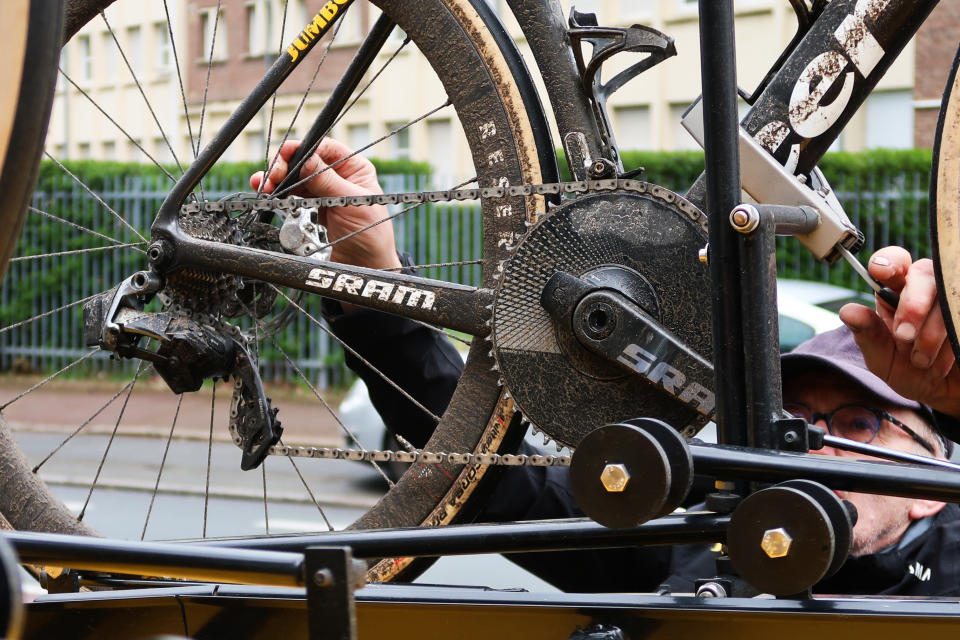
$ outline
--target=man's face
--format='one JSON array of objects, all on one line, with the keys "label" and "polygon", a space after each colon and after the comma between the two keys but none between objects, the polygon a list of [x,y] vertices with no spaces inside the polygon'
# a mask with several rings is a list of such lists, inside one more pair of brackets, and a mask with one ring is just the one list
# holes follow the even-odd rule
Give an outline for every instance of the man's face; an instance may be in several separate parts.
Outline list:
[{"label": "man's face", "polygon": [[[896,543],[912,520],[937,512],[944,504],[905,498],[837,491],[838,496],[855,504],[859,516],[853,532],[854,536],[852,556],[874,553]],[[784,404],[801,403],[817,413],[830,413],[842,405],[857,404],[886,411],[929,440],[929,435],[920,416],[910,410],[892,407],[840,374],[828,371],[815,371],[796,376],[784,383]],[[915,454],[930,455],[910,435],[887,420],[883,420],[877,435],[871,444]],[[810,453],[856,458],[862,458],[866,456],[825,447]],[[826,429],[825,421],[821,419],[816,424]]]}]

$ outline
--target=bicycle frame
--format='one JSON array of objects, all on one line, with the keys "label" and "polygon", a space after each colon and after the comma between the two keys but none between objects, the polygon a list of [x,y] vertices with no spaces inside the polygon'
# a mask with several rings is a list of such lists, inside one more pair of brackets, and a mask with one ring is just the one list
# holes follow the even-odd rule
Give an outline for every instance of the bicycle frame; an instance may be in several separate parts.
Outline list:
[{"label": "bicycle frame", "polygon": [[[212,164],[354,0],[337,0],[326,13],[317,17],[277,61],[179,181],[161,207],[152,229],[151,262],[160,269],[191,267],[223,271],[326,296],[479,336],[489,333],[483,309],[493,301],[493,291],[402,274],[379,271],[196,239],[181,232],[177,223],[178,210]],[[938,1],[934,0],[835,0],[829,4],[766,85],[743,121],[743,126],[784,168],[783,181],[812,169]],[[698,180],[687,195],[696,203],[711,202],[711,273],[714,283],[714,338],[721,442],[746,445],[768,440],[745,427],[759,422],[746,413],[748,393],[742,374],[725,376],[724,371],[744,371],[744,302],[730,293],[744,290],[739,273],[742,241],[724,220],[733,206],[741,201],[736,138],[736,108],[732,92],[733,76],[732,35],[727,44],[719,22],[727,3],[702,1],[703,23],[712,27],[701,32],[703,51],[721,62],[711,68],[709,55],[704,55],[705,119],[708,181]],[[544,80],[565,147],[572,135],[586,141],[587,155],[616,160],[610,141],[602,140],[594,109],[575,63],[558,0],[507,0],[528,41]],[[360,63],[352,65],[340,83],[345,90],[355,85],[393,26],[381,20],[361,48]],[[311,148],[325,133],[341,100],[331,99],[332,106],[321,113],[303,147]],[[372,283],[402,294],[389,297],[359,294]],[[771,370],[765,397],[779,393],[779,369]],[[748,286],[750,297],[769,289],[771,283],[761,279]],[[764,423],[780,403],[777,399],[765,402]],[[474,5],[499,25],[484,2],[477,0]],[[769,325],[759,320],[748,325],[769,334]],[[331,287],[331,282],[355,282],[354,287]],[[707,199],[704,192],[711,175],[715,176]],[[769,343],[769,336],[753,336]]]}]

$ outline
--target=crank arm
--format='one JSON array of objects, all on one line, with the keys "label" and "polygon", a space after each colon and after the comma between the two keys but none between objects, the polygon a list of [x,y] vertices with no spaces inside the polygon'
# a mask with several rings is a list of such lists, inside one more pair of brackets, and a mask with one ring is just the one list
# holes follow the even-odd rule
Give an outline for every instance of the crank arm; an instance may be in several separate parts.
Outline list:
[{"label": "crank arm", "polygon": [[627,297],[611,289],[598,288],[566,273],[558,272],[551,277],[543,291],[541,302],[548,313],[565,328],[569,328],[584,347],[669,393],[712,421],[715,415],[715,398],[712,388],[714,374],[712,364],[686,345]]}]

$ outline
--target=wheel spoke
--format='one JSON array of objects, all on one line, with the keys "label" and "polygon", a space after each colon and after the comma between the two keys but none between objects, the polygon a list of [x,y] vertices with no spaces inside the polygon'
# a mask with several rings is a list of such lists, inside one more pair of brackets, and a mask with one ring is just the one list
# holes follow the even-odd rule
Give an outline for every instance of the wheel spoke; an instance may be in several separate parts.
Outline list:
[{"label": "wheel spoke", "polygon": [[265,526],[265,534],[269,536],[270,532],[268,507],[267,490],[267,482],[266,469],[267,459],[265,459],[261,462],[263,497],[264,520]]},{"label": "wheel spoke", "polygon": [[55,314],[59,312],[82,304],[94,298],[100,294],[94,294],[92,295],[75,301],[62,306],[36,315],[32,317],[7,326],[0,329],[0,334],[7,332],[48,316]]},{"label": "wheel spoke", "polygon": [[97,353],[99,350],[93,349],[79,358],[68,364],[56,372],[48,376],[17,395],[0,406],[0,411],[4,410],[15,402],[21,399],[73,367],[88,359]]},{"label": "wheel spoke", "polygon": [[208,512],[210,491],[210,482],[214,425],[215,400],[216,394],[216,382],[214,379],[212,386],[210,420],[208,443],[207,460],[205,483],[202,537],[206,539],[207,535]]},{"label": "wheel spoke", "polygon": [[59,256],[116,250],[127,248],[140,247],[146,245],[146,242],[138,242],[136,243],[128,243],[117,245],[113,245],[105,247],[97,247],[62,251],[50,253],[11,258],[9,262],[19,262]]},{"label": "wheel spoke", "polygon": [[[270,159],[270,146],[277,94],[275,92],[271,100],[270,114],[264,151],[264,165],[265,169],[264,176],[268,175],[272,167]],[[283,54],[283,38],[285,31],[288,14],[289,0],[284,0],[281,22],[280,37],[280,44],[278,48],[278,56]],[[257,193],[261,195],[266,181],[264,178],[259,186]]]},{"label": "wheel spoke", "polygon": [[389,132],[385,135],[358,149],[337,161],[320,169],[285,188],[271,195],[272,198],[279,198],[288,193],[293,189],[311,180],[325,171],[332,169],[353,157],[408,128],[426,119],[452,104],[448,97],[444,103],[433,109]]},{"label": "wheel spoke", "polygon": [[[115,244],[123,244],[122,241],[83,226],[34,207],[30,206],[28,210],[33,213],[41,215],[89,234],[105,239]],[[143,249],[135,248],[134,250],[142,253],[146,253]],[[127,245],[132,247],[135,245],[129,244]]]},{"label": "wheel spoke", "polygon": [[440,418],[418,401],[389,377],[381,371],[331,331],[319,320],[294,301],[278,288],[274,287],[277,292],[292,305],[302,312],[308,320],[320,328],[335,340],[346,350],[368,367],[386,382],[427,415],[435,422],[439,424]]},{"label": "wheel spoke", "polygon": [[[344,22],[341,18],[336,25],[330,41],[325,48],[308,85],[304,92],[278,147],[282,148],[288,139],[291,132],[315,83],[321,69],[335,41]],[[272,100],[266,148],[267,165],[263,176],[269,175],[278,160],[269,163],[269,153],[276,99],[277,94],[275,93]],[[266,180],[261,180],[258,190],[258,195],[262,194]]]},{"label": "wheel spoke", "polygon": [[197,155],[197,151],[194,145],[195,140],[188,108],[181,68],[179,64],[179,58],[172,26],[168,4],[168,0],[164,0],[164,7],[166,18],[168,36],[171,44],[171,48],[178,79],[182,104],[184,111],[184,115],[190,140],[191,153],[195,159]]},{"label": "wheel spoke", "polygon": [[117,392],[63,440],[34,467],[31,472],[35,473],[58,452],[71,440],[77,435],[101,413],[121,395],[131,389],[136,381],[136,377]]},{"label": "wheel spoke", "polygon": [[[316,397],[324,406],[340,427],[361,451],[366,451],[355,434],[344,424],[338,414],[329,404],[290,356],[282,348],[274,337],[271,337],[271,341],[294,371],[307,385]],[[376,461],[370,460],[373,466],[387,482],[391,488],[394,484],[382,469]]]},{"label": "wheel spoke", "polygon": [[335,119],[331,123],[313,146],[309,153],[305,154],[295,165],[288,170],[288,175],[297,175],[301,168],[308,158],[310,158],[324,138],[328,135],[331,129],[338,124],[341,120],[351,109],[354,105],[365,93],[374,82],[395,59],[410,41],[409,35],[393,52],[374,74],[367,83],[363,86]]},{"label": "wheel spoke", "polygon": [[74,174],[65,166],[48,152],[44,150],[44,154],[51,160],[99,203],[121,223],[131,231],[144,242],[148,240],[122,216],[116,211],[78,177]]},{"label": "wheel spoke", "polygon": [[182,404],[183,398],[183,394],[179,394],[178,400],[170,430],[168,435],[152,493],[140,539],[144,540],[158,491],[161,478],[165,465]]},{"label": "wheel spoke", "polygon": [[140,150],[142,154],[146,157],[162,172],[172,181],[176,182],[176,178],[157,160],[134,138],[110,115],[83,89],[73,81],[67,73],[61,67],[60,72],[69,83],[80,93],[124,135],[130,142]]},{"label": "wheel spoke", "polygon": [[110,34],[137,88],[165,143],[178,167],[181,174],[184,172],[184,168],[175,151],[149,100],[146,95],[141,83],[118,40],[116,35],[106,16],[105,12],[101,10],[100,15]]},{"label": "wheel spoke", "polygon": [[293,457],[288,455],[287,458],[290,462],[313,503],[315,504],[329,531],[333,531],[334,529],[323,508],[317,499],[300,470]]},{"label": "wheel spoke", "polygon": [[208,97],[208,93],[215,49],[219,20],[222,4],[222,0],[218,0],[215,12],[210,48],[208,57],[205,82],[201,108],[201,114],[196,143],[195,156],[199,154],[200,147],[202,143],[202,134]]},{"label": "wheel spoke", "polygon": [[126,396],[103,454],[101,458],[94,478],[89,489],[86,499],[77,519],[82,521],[89,504],[95,488],[98,482],[104,465],[115,438],[117,432],[136,382],[143,370],[144,361],[140,361],[136,373],[127,390]]}]

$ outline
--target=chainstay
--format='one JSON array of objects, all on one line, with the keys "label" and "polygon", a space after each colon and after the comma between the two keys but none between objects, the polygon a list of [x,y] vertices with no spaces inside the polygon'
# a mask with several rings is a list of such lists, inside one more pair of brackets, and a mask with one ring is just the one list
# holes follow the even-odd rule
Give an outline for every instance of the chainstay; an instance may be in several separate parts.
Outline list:
[{"label": "chainstay", "polygon": [[248,212],[281,210],[288,211],[300,208],[316,208],[402,204],[413,205],[439,202],[493,199],[518,196],[604,193],[625,191],[642,194],[646,193],[674,204],[692,220],[706,228],[706,218],[697,207],[682,197],[663,187],[642,181],[629,179],[604,179],[598,180],[575,181],[476,188],[354,196],[303,198],[298,197],[225,200],[183,204],[181,213],[188,215],[203,212]]}]

